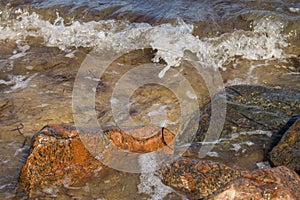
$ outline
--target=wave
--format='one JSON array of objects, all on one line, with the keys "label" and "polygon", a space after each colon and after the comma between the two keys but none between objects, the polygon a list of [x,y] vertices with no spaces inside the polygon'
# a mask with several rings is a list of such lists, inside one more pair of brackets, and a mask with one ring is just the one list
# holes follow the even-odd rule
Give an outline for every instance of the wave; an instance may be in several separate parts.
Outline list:
[{"label": "wave", "polygon": [[[57,47],[66,52],[71,53],[72,49],[81,47],[93,48],[104,51],[109,49],[117,52],[125,49],[136,49],[147,44],[152,49],[157,50],[152,62],[158,62],[163,59],[167,64],[166,69],[160,74],[162,77],[165,71],[172,66],[176,67],[180,65],[187,52],[194,54],[201,65],[208,67],[225,69],[225,64],[237,57],[252,60],[285,59],[296,55],[286,54],[285,49],[290,45],[287,41],[288,36],[284,35],[285,23],[275,17],[269,16],[263,17],[253,22],[251,30],[236,30],[230,33],[225,33],[219,36],[213,37],[199,38],[193,34],[194,25],[187,23],[180,19],[172,23],[165,23],[158,25],[151,25],[147,23],[132,23],[128,21],[112,20],[106,20],[83,22],[75,21],[66,26],[63,18],[57,13],[57,17],[54,23],[44,19],[37,13],[30,13],[20,9],[16,11],[20,15],[11,23],[0,26],[0,40],[26,40],[27,37],[39,37],[43,39],[45,45],[49,47]],[[68,57],[73,55],[67,54]]]}]

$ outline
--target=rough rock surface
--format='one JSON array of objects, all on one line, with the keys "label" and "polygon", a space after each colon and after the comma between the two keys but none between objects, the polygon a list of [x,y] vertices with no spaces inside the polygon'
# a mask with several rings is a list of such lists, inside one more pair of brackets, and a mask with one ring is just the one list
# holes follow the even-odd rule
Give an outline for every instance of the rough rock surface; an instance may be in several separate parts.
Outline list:
[{"label": "rough rock surface", "polygon": [[[47,185],[73,185],[90,176],[100,171],[105,167],[100,161],[94,158],[86,148],[82,142],[82,140],[85,136],[79,137],[78,132],[75,127],[68,125],[48,125],[34,135],[30,152],[25,164],[23,166],[20,175],[20,185],[24,188],[29,191],[38,187],[43,187]],[[105,149],[105,153],[109,153],[108,151],[113,150],[112,145],[123,150],[127,150],[135,152],[146,152],[164,149],[170,153],[172,153],[171,147],[174,136],[169,130],[153,126],[151,126],[129,130],[125,132],[119,129],[110,129],[105,131],[107,138],[111,141]],[[102,141],[96,141],[100,137],[95,137],[87,138],[89,143],[89,145],[97,147]],[[162,148],[166,146],[169,148]],[[100,148],[95,148],[99,150]]]},{"label": "rough rock surface", "polygon": [[[275,133],[283,127],[292,116],[300,112],[300,90],[294,89],[279,89],[260,86],[242,85],[234,85],[226,88],[227,112],[226,121],[221,135],[224,136],[232,134],[234,132],[241,132],[257,130],[267,130]],[[204,109],[200,124],[200,128],[198,132],[198,139],[202,139],[207,131],[210,113],[210,103]]]},{"label": "rough rock surface", "polygon": [[219,200],[230,199],[234,200],[249,199],[256,199],[267,200],[271,199],[292,200],[296,200],[300,198],[300,189],[299,191],[300,180],[299,176],[291,170],[283,166],[280,167],[263,169],[254,171],[252,173],[244,175],[243,177],[234,180],[229,183],[224,187],[219,190],[212,195],[205,199],[210,200]]},{"label": "rough rock surface", "polygon": [[167,185],[179,191],[186,193],[189,198],[194,199],[198,199],[206,197],[225,185],[227,183],[241,176],[242,172],[238,170],[216,162],[205,160],[200,160],[188,158],[179,158],[179,159],[163,168],[162,167],[161,173],[163,182]]},{"label": "rough rock surface", "polygon": [[29,190],[48,185],[61,185],[65,184],[72,185],[84,178],[90,176],[93,170],[103,167],[99,161],[93,158],[85,148],[81,141],[75,128],[71,126],[63,125],[47,125],[40,131],[34,135],[30,152],[25,164],[23,166],[20,175],[20,185]]},{"label": "rough rock surface", "polygon": [[[226,88],[227,111],[224,125],[217,144],[215,144],[212,151],[215,156],[208,159],[217,158],[217,161],[226,164],[234,163],[242,167],[246,167],[250,170],[256,169],[256,163],[265,161],[268,156],[268,151],[274,146],[274,141],[278,141],[281,136],[276,133],[291,119],[291,117],[300,113],[300,90],[294,89],[282,89],[259,86],[242,85],[231,86]],[[207,104],[203,109],[203,113],[200,119],[194,120],[193,124],[199,122],[199,128],[196,135],[194,148],[193,152],[197,152],[197,148],[201,148],[201,143],[207,136],[207,132],[209,125],[211,113],[211,105]],[[225,94],[219,94],[214,98],[223,98]],[[195,134],[189,133],[187,127],[187,134]]]},{"label": "rough rock surface", "polygon": [[300,119],[298,119],[284,134],[279,143],[272,150],[269,155],[270,157],[270,161],[271,161],[273,165],[277,166],[284,165],[300,174]]},{"label": "rough rock surface", "polygon": [[148,126],[140,128],[128,130],[127,132],[121,130],[117,128],[117,129],[108,130],[105,132],[108,138],[118,147],[123,150],[128,150],[132,152],[150,152],[159,150],[166,146],[169,147],[169,153],[173,153],[173,148],[175,135],[166,128],[161,128],[151,125],[153,126]]},{"label": "rough rock surface", "polygon": [[[163,183],[185,194],[191,199],[200,199],[204,198],[211,199],[296,199],[300,199],[300,178],[295,172],[283,166],[275,168],[269,168],[254,171],[250,173],[234,167],[207,160],[202,160],[190,158],[179,157],[173,162],[168,164],[157,172],[162,178]],[[98,177],[105,173],[107,168],[99,161],[94,158],[86,149],[81,140],[75,127],[67,125],[48,125],[33,136],[30,154],[20,173],[20,184],[22,188],[30,192],[50,186],[72,186],[85,180],[94,175]],[[107,136],[115,146],[122,149],[140,152],[148,152],[152,150],[158,150],[164,145],[171,145],[173,136],[171,132],[153,126],[149,127],[139,128],[125,132],[118,129],[105,130]],[[141,144],[150,145],[146,148],[141,146]],[[153,140],[152,142],[146,140]]]},{"label": "rough rock surface", "polygon": [[165,167],[161,170],[161,174],[164,183],[169,186],[187,195],[189,199],[196,199],[219,200],[230,199],[234,200],[251,199],[258,199],[267,200],[271,199],[292,200],[296,200],[300,198],[300,192],[299,188],[300,182],[300,177],[293,171],[284,166],[273,168],[269,168],[261,169],[250,172],[244,171],[226,166],[222,164],[206,160],[200,160],[188,158],[181,158],[170,164]]}]

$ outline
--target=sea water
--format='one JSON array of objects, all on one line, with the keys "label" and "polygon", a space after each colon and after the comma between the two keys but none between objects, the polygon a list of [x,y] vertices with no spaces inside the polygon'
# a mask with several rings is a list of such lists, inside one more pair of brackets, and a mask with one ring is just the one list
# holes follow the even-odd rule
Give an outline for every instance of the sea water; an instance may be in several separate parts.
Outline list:
[{"label": "sea water", "polygon": [[[22,127],[21,131],[25,136],[30,137],[45,125],[51,123],[73,123],[72,102],[73,83],[78,70],[89,53],[95,51],[108,56],[112,53],[122,53],[101,78],[90,74],[87,79],[101,84],[100,88],[92,88],[97,97],[96,108],[99,121],[105,124],[115,124],[110,105],[118,102],[118,98],[110,98],[115,85],[120,77],[130,69],[142,63],[151,63],[164,66],[154,75],[162,79],[166,78],[172,69],[177,69],[178,74],[183,74],[195,91],[181,91],[176,95],[166,88],[150,85],[138,88],[133,93],[130,102],[126,105],[134,121],[139,125],[147,124],[152,117],[158,125],[168,124],[174,132],[180,130],[180,101],[176,101],[177,96],[184,96],[199,103],[200,107],[209,99],[209,93],[205,81],[189,61],[197,62],[204,69],[211,69],[220,71],[225,86],[237,84],[254,84],[299,89],[300,21],[300,1],[267,0],[263,1],[228,1],[224,0],[202,1],[181,0],[171,1],[128,0],[122,1],[109,1],[105,0],[89,1],[28,0],[24,2],[2,0],[0,4],[0,128],[1,161],[4,167],[1,171],[0,187],[1,197],[14,198],[18,174],[27,154],[30,143],[27,141],[23,147],[24,137],[18,133],[17,127]],[[136,194],[147,193],[141,197],[158,199],[159,193],[166,198],[172,191],[177,198],[184,198],[167,187],[162,187],[158,176],[144,172],[139,176],[127,174],[128,179],[117,173],[111,176],[105,183],[96,181],[96,185],[115,184],[111,189],[106,188],[105,192],[86,186],[72,190],[80,190],[81,192],[71,192],[74,198],[84,198],[86,191],[90,191],[92,197],[107,199],[117,195],[119,199],[134,198]],[[252,146],[251,140],[232,145],[233,154],[242,151],[243,146]],[[61,194],[54,188],[46,188],[42,195],[53,195],[65,197],[68,192]],[[138,161],[142,169],[147,169],[151,163],[151,158],[143,157]],[[124,197],[123,185],[135,182],[137,182]],[[218,153],[210,152],[211,156],[218,157]],[[167,118],[158,120],[157,115]],[[240,134],[255,134],[250,131]],[[150,95],[143,99],[146,93]],[[118,184],[116,180],[122,180]]]}]

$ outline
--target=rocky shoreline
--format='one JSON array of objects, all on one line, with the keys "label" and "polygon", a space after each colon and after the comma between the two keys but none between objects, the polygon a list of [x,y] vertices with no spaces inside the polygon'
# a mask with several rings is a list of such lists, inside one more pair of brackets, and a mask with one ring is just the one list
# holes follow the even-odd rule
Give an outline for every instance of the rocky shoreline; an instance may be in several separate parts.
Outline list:
[{"label": "rocky shoreline", "polygon": [[[296,199],[300,199],[300,191],[298,186],[300,185],[299,169],[300,165],[299,149],[300,119],[298,119],[284,134],[279,143],[268,153],[270,162],[274,167],[252,170],[247,170],[240,167],[233,167],[217,162],[205,159],[201,159],[186,157],[179,157],[173,162],[168,164],[161,169],[156,171],[157,176],[161,177],[163,184],[171,187],[180,193],[185,195],[190,199]],[[71,187],[79,183],[89,182],[89,177],[101,177],[106,174],[109,169],[98,160],[92,157],[82,143],[75,127],[68,125],[48,125],[34,135],[29,156],[21,171],[19,180],[20,186],[19,191],[27,192],[28,196],[33,198],[36,191],[54,185],[58,187],[65,186]],[[118,147],[124,147],[125,142],[124,138],[129,136],[125,133],[118,129],[112,129],[105,132],[110,139],[117,134],[124,140],[110,140]],[[150,146],[156,145],[160,142],[164,144],[163,137],[159,137],[163,133],[157,132],[155,137],[144,139],[156,141],[152,143],[146,143]],[[128,147],[132,149],[140,144],[135,142],[127,143]],[[136,133],[145,131],[145,128],[133,130]],[[148,152],[144,149],[140,149],[139,152]]]}]

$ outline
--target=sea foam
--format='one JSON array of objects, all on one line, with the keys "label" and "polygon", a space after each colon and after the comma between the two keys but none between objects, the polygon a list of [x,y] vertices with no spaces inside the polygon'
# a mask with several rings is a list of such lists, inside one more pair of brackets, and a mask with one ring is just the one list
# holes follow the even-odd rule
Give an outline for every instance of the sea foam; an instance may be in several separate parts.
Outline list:
[{"label": "sea foam", "polygon": [[[170,67],[178,67],[186,57],[186,52],[190,52],[196,55],[196,61],[205,67],[210,67],[215,69],[224,68],[224,64],[238,56],[250,60],[261,60],[286,58],[290,56],[285,54],[284,50],[288,45],[286,38],[282,33],[284,27],[284,23],[271,17],[263,17],[257,20],[253,23],[252,30],[236,30],[231,33],[225,33],[220,36],[200,39],[192,34],[194,26],[186,23],[180,19],[174,24],[167,23],[154,26],[146,23],[131,23],[127,21],[121,21],[109,20],[82,22],[75,21],[69,25],[64,25],[64,19],[57,14],[57,19],[52,23],[46,20],[42,19],[40,15],[23,11],[19,11],[20,15],[11,25],[4,26],[0,26],[0,40],[13,39],[25,40],[27,36],[36,37],[42,37],[46,46],[53,47],[57,47],[66,52],[66,56],[71,56],[72,48],[85,47],[92,47],[101,51],[110,50],[118,52],[123,52],[127,49],[139,49],[147,45],[152,49],[157,50],[152,62],[158,62],[163,59],[166,63],[166,67],[161,72],[158,76],[163,77]],[[20,52],[24,53],[26,49]]]}]

